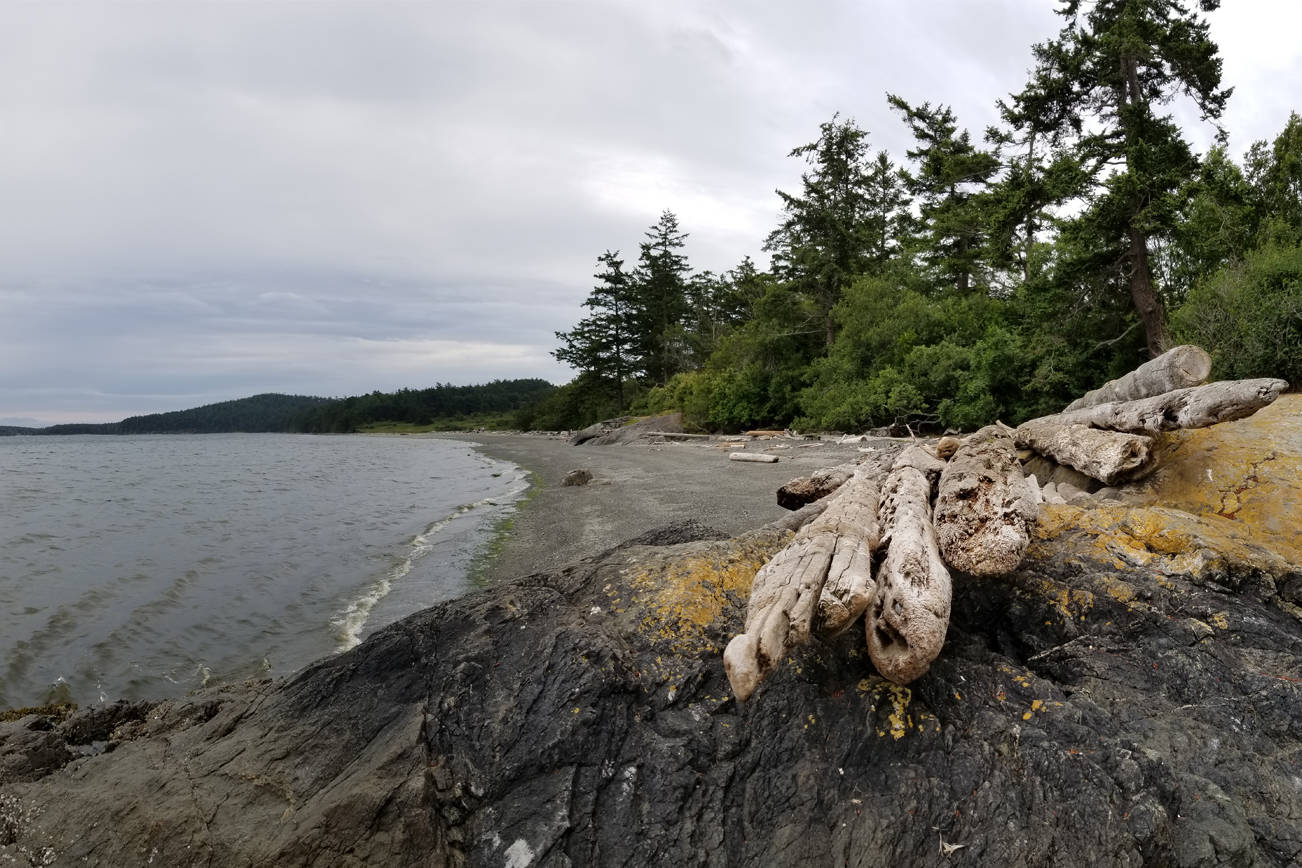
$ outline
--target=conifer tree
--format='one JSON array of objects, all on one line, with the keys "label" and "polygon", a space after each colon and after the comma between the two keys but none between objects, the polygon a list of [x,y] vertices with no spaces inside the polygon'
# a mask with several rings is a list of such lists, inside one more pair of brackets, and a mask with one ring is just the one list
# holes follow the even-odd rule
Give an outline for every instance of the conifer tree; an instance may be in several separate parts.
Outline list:
[{"label": "conifer tree", "polygon": [[632,280],[637,343],[643,373],[652,384],[662,385],[675,373],[683,369],[688,351],[684,336],[690,268],[682,251],[688,234],[680,231],[678,220],[673,212],[666,210],[645,234],[646,240],[640,246],[639,264]]},{"label": "conifer tree", "polygon": [[776,191],[783,202],[784,220],[768,237],[764,249],[772,254],[774,274],[812,302],[828,347],[835,341],[836,324],[831,312],[846,288],[858,276],[869,270],[873,239],[868,218],[870,211],[870,168],[868,162],[868,134],[851,120],[839,121],[836,117],[821,125],[818,140],[791,150],[790,156],[804,158],[810,168],[802,174],[802,188],[799,195]]},{"label": "conifer tree", "polygon": [[625,381],[635,373],[637,313],[632,295],[629,276],[623,269],[624,264],[617,251],[607,251],[597,259],[602,270],[594,275],[598,282],[582,305],[591,312],[570,331],[554,333],[562,344],[551,353],[558,360],[568,364],[607,388],[615,399],[618,412],[622,412],[625,404]]},{"label": "conifer tree", "polygon": [[1093,258],[1100,263],[1121,261],[1130,300],[1143,325],[1150,354],[1158,354],[1167,342],[1164,305],[1150,263],[1150,240],[1169,233],[1178,213],[1180,188],[1196,171],[1199,164],[1171,115],[1160,109],[1181,93],[1191,99],[1205,119],[1219,120],[1230,91],[1221,87],[1221,62],[1205,21],[1198,13],[1217,9],[1220,0],[1060,0],[1059,14],[1067,21],[1056,39],[1034,46],[1035,67],[1026,88],[1011,99],[1009,117],[1019,129],[1045,137],[1053,144],[1066,144],[1085,171],[1076,197],[1087,206],[1077,227],[1095,235],[1106,250]]},{"label": "conifer tree", "polygon": [[889,104],[902,115],[918,145],[906,153],[914,164],[913,170],[905,173],[903,181],[918,203],[920,222],[919,255],[942,286],[953,287],[961,296],[973,288],[986,288],[982,274],[986,235],[986,221],[980,197],[999,167],[997,156],[972,144],[969,131],[958,129],[955,115],[948,106],[933,107],[927,102],[915,108],[896,95],[888,95]]}]

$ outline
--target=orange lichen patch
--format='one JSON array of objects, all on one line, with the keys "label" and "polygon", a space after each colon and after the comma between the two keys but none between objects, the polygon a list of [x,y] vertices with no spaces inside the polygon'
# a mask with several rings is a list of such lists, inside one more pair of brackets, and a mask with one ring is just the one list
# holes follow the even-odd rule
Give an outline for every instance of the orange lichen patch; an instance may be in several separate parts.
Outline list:
[{"label": "orange lichen patch", "polygon": [[[1114,506],[1089,509],[1065,505],[1046,505],[1033,532],[1033,545],[1067,551],[1122,570],[1139,566],[1158,574],[1200,576],[1210,568],[1229,562],[1260,567],[1270,573],[1287,569],[1287,562],[1274,547],[1258,538],[1252,526],[1211,514],[1195,515],[1175,508]],[[1121,582],[1107,587],[1108,593],[1122,602],[1130,601]]]},{"label": "orange lichen patch", "polygon": [[1248,418],[1203,429],[1178,432],[1161,437],[1155,446],[1159,467],[1144,483],[1123,491],[1123,497],[1135,505],[1160,504],[1203,516],[1223,518],[1246,527],[1253,540],[1295,563],[1302,559],[1302,536],[1296,531],[1302,515],[1302,410],[1301,394],[1288,394]]},{"label": "orange lichen patch", "polygon": [[722,621],[727,610],[745,602],[755,573],[791,537],[789,533],[747,536],[723,542],[703,544],[676,557],[635,558],[623,571],[624,581],[606,587],[612,610],[629,614],[633,629],[652,640],[660,653],[650,674],[657,680],[676,685],[686,674],[692,660],[721,654],[724,647],[717,630],[708,629]]}]

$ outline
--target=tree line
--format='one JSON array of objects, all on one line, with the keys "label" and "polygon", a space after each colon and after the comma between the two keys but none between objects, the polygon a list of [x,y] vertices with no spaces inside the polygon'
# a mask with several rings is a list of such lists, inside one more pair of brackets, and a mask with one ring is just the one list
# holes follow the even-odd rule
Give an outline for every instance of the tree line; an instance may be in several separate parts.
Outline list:
[{"label": "tree line", "polygon": [[[602,254],[581,322],[557,335],[556,357],[579,371],[576,378],[520,417],[527,426],[565,428],[624,413],[679,409],[697,426],[715,430],[777,425],[843,430],[888,425],[970,428],[999,418],[1010,423],[1055,410],[1074,396],[1179,341],[1197,342],[1211,351],[1219,376],[1275,375],[1302,380],[1302,118],[1293,112],[1274,141],[1254,143],[1240,164],[1230,156],[1220,121],[1231,93],[1221,82],[1221,60],[1202,13],[1218,8],[1214,0],[1115,0],[1103,4],[1061,0],[1062,28],[1056,38],[1032,47],[1033,67],[1023,88],[997,104],[1000,121],[977,136],[962,128],[952,107],[887,94],[887,102],[914,139],[902,160],[871,148],[869,132],[839,115],[820,125],[817,139],[790,152],[805,165],[797,191],[778,191],[782,220],[763,243],[772,265],[761,272],[749,258],[722,275],[691,270],[678,217],[667,210],[647,232],[634,265],[612,250]],[[1179,98],[1215,130],[1216,144],[1200,157],[1168,108]]]}]

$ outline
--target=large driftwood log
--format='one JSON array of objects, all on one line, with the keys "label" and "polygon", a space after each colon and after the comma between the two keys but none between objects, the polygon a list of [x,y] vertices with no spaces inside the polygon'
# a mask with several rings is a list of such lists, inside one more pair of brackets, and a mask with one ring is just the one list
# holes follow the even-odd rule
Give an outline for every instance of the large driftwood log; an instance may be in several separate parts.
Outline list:
[{"label": "large driftwood log", "polygon": [[[758,571],[753,581],[743,633],[733,638],[724,651],[724,665],[735,696],[744,702],[791,648],[808,641],[816,609],[822,613],[822,630],[848,626],[868,605],[874,592],[871,574],[872,554],[878,543],[876,516],[879,489],[871,467],[865,467],[830,497],[826,511],[799,530],[793,540]],[[827,584],[833,587],[823,599]]]},{"label": "large driftwood log", "polygon": [[866,630],[869,654],[880,675],[898,684],[906,684],[925,673],[942,648],[947,630],[951,601],[950,577],[940,557],[932,524],[931,496],[932,484],[922,467],[928,466],[927,453],[915,446],[903,451],[883,486],[883,499],[879,515],[886,554],[879,569],[875,599],[867,611]]},{"label": "large driftwood log", "polygon": [[1027,421],[1016,429],[1015,438],[1017,447],[1029,448],[1063,465],[1070,466],[1094,479],[1109,485],[1137,477],[1152,467],[1152,438],[1143,435],[1101,430],[1078,424],[1062,424],[1052,417]]},{"label": "large driftwood log", "polygon": [[1079,424],[1102,429],[1134,433],[1152,434],[1181,429],[1200,428],[1249,416],[1273,402],[1288,385],[1284,380],[1267,378],[1219,382],[1176,390],[1152,397],[1133,401],[1105,403],[1043,418],[1064,425]]},{"label": "large driftwood log", "polygon": [[934,525],[940,553],[950,567],[972,575],[988,576],[1009,573],[1019,565],[1029,543],[1028,525],[1036,519],[1037,511],[1034,494],[1029,489],[1010,434],[1000,426],[990,425],[968,436],[949,461],[941,475],[935,507]]},{"label": "large driftwood log", "polygon": [[850,463],[815,471],[811,476],[793,478],[777,490],[777,504],[785,509],[794,510],[831,494],[854,476],[857,465]]},{"label": "large driftwood log", "polygon": [[1204,383],[1211,371],[1211,357],[1199,347],[1182,344],[1145,363],[1133,371],[1090,392],[1068,405],[1065,411],[1070,411],[1106,403],[1137,400]]}]

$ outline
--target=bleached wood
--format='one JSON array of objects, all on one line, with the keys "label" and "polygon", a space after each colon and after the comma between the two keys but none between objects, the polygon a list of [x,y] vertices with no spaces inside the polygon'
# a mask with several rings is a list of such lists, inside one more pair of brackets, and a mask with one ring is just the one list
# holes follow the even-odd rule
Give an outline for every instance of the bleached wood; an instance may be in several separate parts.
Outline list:
[{"label": "bleached wood", "polygon": [[932,484],[925,472],[914,465],[918,458],[906,449],[884,482],[879,519],[886,554],[879,569],[875,597],[868,610],[865,625],[868,651],[880,675],[898,684],[906,684],[925,673],[944,645],[951,605],[951,579],[940,556],[932,524],[931,495]]},{"label": "bleached wood", "polygon": [[745,453],[735,452],[729,454],[729,460],[741,462],[768,463],[775,463],[779,461],[779,456],[757,453]]},{"label": "bleached wood", "polygon": [[1200,428],[1249,416],[1272,403],[1287,386],[1287,382],[1280,379],[1264,378],[1232,381],[1223,381],[1172,391],[1152,397],[1131,401],[1106,403],[1079,409],[1044,418],[1063,425],[1080,424],[1107,430],[1149,434],[1182,429]]},{"label": "bleached wood", "polygon": [[817,612],[820,630],[835,631],[849,626],[866,609],[873,595],[872,555],[878,541],[877,519],[878,479],[874,466],[865,466],[831,496],[823,513],[800,529],[790,543],[759,570],[753,581],[743,633],[731,640],[724,653],[725,668],[735,695],[744,702],[792,647],[808,642]]},{"label": "bleached wood", "polygon": [[795,478],[787,482],[777,490],[777,503],[784,508],[793,510],[829,495],[854,476],[857,465],[852,462],[842,465],[821,469],[808,476]]},{"label": "bleached wood", "polygon": [[1106,403],[1137,400],[1204,383],[1211,372],[1211,357],[1201,348],[1190,345],[1182,345],[1173,348],[1117,379],[1109,382],[1067,405],[1066,412]]},{"label": "bleached wood", "polygon": [[1037,513],[1035,499],[1024,476],[1011,436],[1004,427],[989,425],[966,437],[947,464],[940,478],[933,522],[941,556],[950,567],[971,575],[989,576],[1009,573],[1019,565],[1029,543],[1028,525],[1035,520]]},{"label": "bleached wood", "polygon": [[1104,484],[1111,485],[1124,480],[1138,478],[1153,466],[1152,439],[1146,435],[1102,430],[1079,424],[1061,424],[1053,416],[1029,421],[1018,427],[1015,437],[1017,446],[1031,449],[1063,465],[1069,466]]}]

